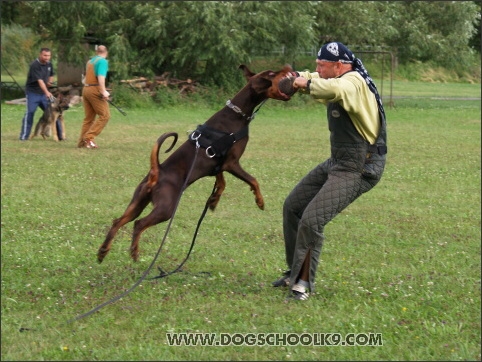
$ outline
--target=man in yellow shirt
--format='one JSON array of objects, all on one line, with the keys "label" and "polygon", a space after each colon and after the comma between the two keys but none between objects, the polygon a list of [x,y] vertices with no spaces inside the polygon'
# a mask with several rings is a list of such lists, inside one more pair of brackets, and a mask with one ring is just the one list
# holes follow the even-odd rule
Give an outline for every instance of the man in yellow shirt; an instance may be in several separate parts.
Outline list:
[{"label": "man in yellow shirt", "polygon": [[385,114],[381,100],[375,85],[362,63],[344,44],[337,42],[324,44],[319,50],[316,61],[316,72],[296,72],[293,87],[327,105],[328,126],[330,133],[331,157],[317,166],[304,177],[299,182],[287,197],[283,207],[283,225],[286,259],[289,270],[278,280],[272,283],[274,287],[290,286],[289,298],[297,300],[306,300],[314,289],[314,282],[324,237],[323,231],[326,224],[362,194],[373,188],[380,180],[384,170],[387,150]]}]

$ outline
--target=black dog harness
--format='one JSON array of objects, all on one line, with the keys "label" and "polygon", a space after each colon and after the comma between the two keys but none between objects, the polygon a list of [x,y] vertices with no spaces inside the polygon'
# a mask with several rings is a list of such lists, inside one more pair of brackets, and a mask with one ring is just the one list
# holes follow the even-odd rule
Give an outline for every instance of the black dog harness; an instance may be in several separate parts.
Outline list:
[{"label": "black dog harness", "polygon": [[247,126],[235,133],[229,133],[217,130],[204,124],[205,125],[198,125],[197,129],[190,134],[189,138],[192,143],[198,143],[200,147],[205,148],[206,155],[210,158],[224,158],[229,150],[235,142],[249,135]]},{"label": "black dog harness", "polygon": [[[221,171],[221,166],[226,155],[234,143],[249,135],[249,129],[247,125],[236,133],[230,133],[218,130],[204,124],[202,125],[198,125],[197,129],[190,134],[189,139],[191,142],[205,149],[207,157],[212,158],[216,158],[218,162],[211,175],[215,175]],[[228,99],[226,106],[242,116],[244,118],[249,121],[253,120],[262,103],[258,108],[251,116],[247,116],[241,109],[233,104]]]}]

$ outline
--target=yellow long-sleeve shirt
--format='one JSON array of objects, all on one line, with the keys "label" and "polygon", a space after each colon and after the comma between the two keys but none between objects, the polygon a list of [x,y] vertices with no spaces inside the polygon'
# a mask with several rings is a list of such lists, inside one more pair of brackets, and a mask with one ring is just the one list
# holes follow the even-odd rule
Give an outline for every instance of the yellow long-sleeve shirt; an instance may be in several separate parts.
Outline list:
[{"label": "yellow long-sleeve shirt", "polygon": [[377,102],[375,96],[370,90],[362,76],[356,71],[352,71],[335,78],[325,79],[321,78],[317,72],[298,72],[300,76],[311,80],[310,91],[311,96],[324,104],[338,102],[348,113],[356,129],[370,144],[374,144],[379,133],[380,127],[380,122]]}]

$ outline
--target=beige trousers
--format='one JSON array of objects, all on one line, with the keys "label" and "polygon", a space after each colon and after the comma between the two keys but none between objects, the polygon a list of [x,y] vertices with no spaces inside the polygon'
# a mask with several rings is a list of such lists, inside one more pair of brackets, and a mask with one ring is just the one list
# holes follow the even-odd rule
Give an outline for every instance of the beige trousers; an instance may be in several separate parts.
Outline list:
[{"label": "beige trousers", "polygon": [[84,87],[82,92],[84,112],[85,114],[78,143],[79,148],[83,146],[85,140],[94,140],[102,131],[110,119],[110,111],[108,102],[102,98],[97,86],[90,86],[88,87]]}]

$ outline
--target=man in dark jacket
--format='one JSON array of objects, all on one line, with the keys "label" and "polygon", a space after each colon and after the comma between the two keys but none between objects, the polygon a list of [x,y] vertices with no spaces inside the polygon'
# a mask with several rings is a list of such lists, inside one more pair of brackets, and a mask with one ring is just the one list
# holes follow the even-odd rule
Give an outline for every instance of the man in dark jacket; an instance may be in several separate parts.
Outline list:
[{"label": "man in dark jacket", "polygon": [[324,238],[323,230],[326,224],[362,194],[373,188],[379,181],[384,170],[387,150],[385,113],[376,87],[362,63],[346,46],[338,42],[332,42],[321,46],[316,61],[316,72],[295,72],[294,87],[327,105],[328,124],[330,132],[331,157],[317,166],[300,181],[286,198],[283,208],[283,225],[286,259],[289,270],[278,280],[272,283],[274,287],[290,286],[290,298],[298,300],[306,300],[314,289],[314,281]]},{"label": "man in dark jacket", "polygon": [[48,108],[48,103],[53,96],[47,88],[53,83],[54,71],[53,67],[50,61],[51,57],[51,52],[49,48],[42,48],[37,59],[31,63],[28,74],[25,88],[27,103],[27,109],[22,121],[21,129],[19,138],[22,142],[28,140],[33,126],[34,117],[37,107],[39,107],[44,111]]}]

